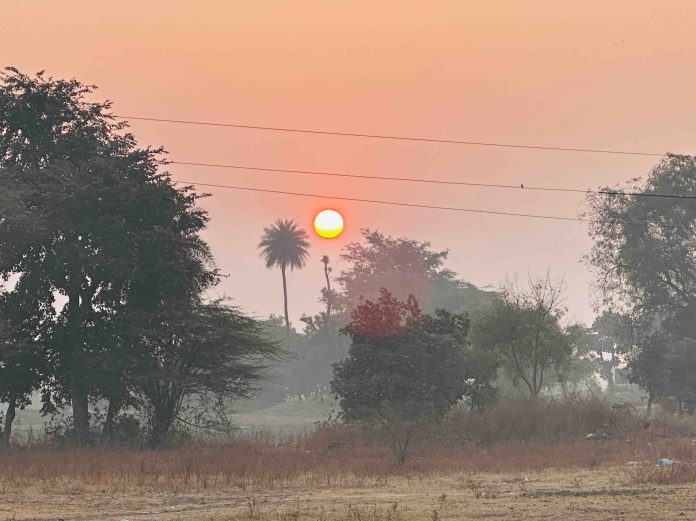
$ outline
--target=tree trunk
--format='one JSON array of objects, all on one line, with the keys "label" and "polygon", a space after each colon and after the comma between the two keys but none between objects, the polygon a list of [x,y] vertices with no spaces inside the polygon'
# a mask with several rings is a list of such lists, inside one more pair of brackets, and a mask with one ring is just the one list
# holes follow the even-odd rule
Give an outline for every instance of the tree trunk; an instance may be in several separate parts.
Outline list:
[{"label": "tree trunk", "polygon": [[165,446],[169,432],[174,421],[174,417],[167,411],[155,409],[150,425],[149,442],[151,448],[156,449]]},{"label": "tree trunk", "polygon": [[608,394],[613,394],[615,387],[614,371],[612,370],[617,366],[618,360],[615,353],[612,351],[612,356],[608,363],[608,367],[606,368],[607,382],[607,390]]},{"label": "tree trunk", "polygon": [[110,443],[112,441],[114,420],[120,404],[117,398],[110,399],[104,424],[102,435],[103,438],[106,443]]},{"label": "tree trunk", "polygon": [[3,436],[2,440],[4,444],[9,444],[11,436],[13,422],[15,418],[16,414],[16,396],[12,395],[9,397],[7,411],[5,416],[5,420]]},{"label": "tree trunk", "polygon": [[89,440],[90,429],[89,422],[88,397],[82,386],[75,377],[71,377],[71,400],[73,416],[73,424],[75,435],[75,442],[79,445],[85,445]]},{"label": "tree trunk", "polygon": [[330,281],[328,266],[328,260],[324,265],[324,269],[326,281],[327,289],[327,319],[331,317],[332,297]]},{"label": "tree trunk", "polygon": [[649,391],[648,398],[646,412],[646,419],[649,419],[651,415],[653,400],[653,393]]},{"label": "tree trunk", "polygon": [[[68,380],[71,402],[75,443],[82,446],[88,442],[90,429],[89,424],[88,393],[83,382],[79,376],[79,372],[85,370],[84,363],[80,356],[81,318],[81,305],[80,296],[79,289],[70,292],[67,307],[67,322],[66,326],[68,334],[66,341],[67,348],[65,353],[66,361],[69,367]],[[77,275],[73,275],[75,279],[78,279]]]},{"label": "tree trunk", "polygon": [[284,309],[286,328],[286,332],[288,339],[290,336],[290,327],[288,306],[287,285],[285,265],[281,265],[281,270],[283,285],[284,305]]}]

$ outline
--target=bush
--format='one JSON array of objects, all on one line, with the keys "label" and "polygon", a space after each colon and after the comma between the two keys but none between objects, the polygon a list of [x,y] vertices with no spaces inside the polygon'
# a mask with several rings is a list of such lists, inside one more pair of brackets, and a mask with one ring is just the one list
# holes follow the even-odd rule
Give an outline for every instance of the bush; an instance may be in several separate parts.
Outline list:
[{"label": "bush", "polygon": [[486,444],[508,441],[516,441],[584,436],[589,433],[602,432],[610,436],[622,436],[629,432],[640,428],[641,420],[633,411],[622,408],[614,408],[604,400],[597,398],[573,398],[561,400],[537,398],[506,398],[499,401],[483,411],[455,410],[445,420],[443,426],[455,439],[461,442],[469,441]]}]

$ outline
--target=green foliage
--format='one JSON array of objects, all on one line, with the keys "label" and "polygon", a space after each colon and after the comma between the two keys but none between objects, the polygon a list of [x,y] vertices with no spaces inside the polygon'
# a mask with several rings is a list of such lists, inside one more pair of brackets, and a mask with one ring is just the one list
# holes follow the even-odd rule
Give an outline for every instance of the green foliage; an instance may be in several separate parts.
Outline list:
[{"label": "green foliage", "polygon": [[[51,374],[43,389],[44,409],[49,412],[69,400],[73,407],[75,431],[84,440],[89,429],[87,396],[93,393],[113,394],[118,383],[109,366],[114,351],[121,349],[118,328],[129,322],[123,318],[135,309],[156,306],[165,299],[200,292],[217,282],[217,273],[210,269],[210,252],[198,235],[207,222],[207,215],[196,206],[197,195],[188,189],[175,190],[166,174],[160,173],[159,150],[138,149],[131,135],[120,133],[124,125],[113,123],[108,103],[89,103],[84,98],[93,90],[75,81],[52,80],[40,74],[32,78],[10,69],[0,89],[0,129],[1,192],[11,193],[16,204],[36,222],[32,233],[20,236],[0,228],[0,272],[3,277],[17,277],[12,299],[20,302],[37,301],[35,323],[48,324],[40,332],[45,358],[50,360]],[[6,208],[0,209],[0,223],[13,221]]]},{"label": "green foliage", "polygon": [[166,441],[166,435],[177,419],[183,402],[186,398],[212,396],[231,399],[249,396],[253,388],[252,384],[260,379],[269,359],[279,355],[276,344],[268,341],[259,323],[220,301],[208,303],[183,301],[172,303],[140,316],[135,339],[136,366],[129,373],[129,379],[142,410],[146,411],[150,422],[151,445],[158,446]]},{"label": "green foliage", "polygon": [[684,327],[689,319],[693,330],[696,326],[693,303],[696,292],[696,257],[692,254],[696,247],[696,235],[692,232],[696,218],[696,206],[692,201],[648,196],[654,194],[696,195],[696,158],[672,155],[658,164],[644,183],[639,180],[628,186],[626,191],[640,193],[644,196],[616,196],[595,194],[589,197],[591,224],[590,232],[594,245],[589,260],[595,271],[606,301],[614,299],[632,309],[675,313]]},{"label": "green foliage", "polygon": [[495,299],[492,306],[481,314],[476,323],[474,330],[474,343],[501,360],[502,365],[515,384],[521,384],[532,397],[537,397],[544,385],[546,376],[554,367],[559,374],[569,365],[577,338],[577,329],[565,329],[561,323],[565,311],[561,304],[562,285],[556,285],[548,277],[530,281],[526,289],[521,288],[516,284],[510,283]]},{"label": "green foliage", "polygon": [[482,361],[467,343],[469,321],[466,316],[439,310],[433,316],[421,315],[413,297],[405,302],[398,300],[383,288],[378,302],[366,301],[353,312],[351,321],[345,329],[353,341],[347,358],[334,366],[334,377],[331,384],[332,390],[339,399],[343,417],[348,420],[366,419],[394,415],[404,419],[415,419],[425,416],[438,416],[447,412],[451,406],[466,397],[480,404],[490,393],[490,380],[494,371]]},{"label": "green foliage", "polygon": [[37,343],[32,336],[42,325],[34,323],[35,315],[31,306],[20,306],[10,293],[0,294],[0,402],[6,402],[8,406],[5,416],[4,433],[2,437],[4,442],[9,442],[16,409],[24,409],[30,402],[30,396],[39,386],[46,368]]},{"label": "green foliage", "polygon": [[[15,283],[3,299],[4,309],[15,321],[18,331],[38,344],[44,366],[41,385],[44,412],[52,412],[71,402],[77,442],[86,442],[90,434],[89,399],[104,398],[110,402],[107,423],[113,422],[120,408],[133,404],[135,395],[154,396],[136,376],[157,368],[164,372],[177,362],[176,384],[169,394],[170,416],[187,393],[207,391],[246,395],[249,383],[257,377],[256,368],[241,361],[246,356],[270,357],[272,346],[263,342],[251,321],[217,303],[205,304],[201,295],[220,280],[208,246],[199,235],[209,221],[206,212],[198,206],[199,195],[189,187],[176,189],[162,168],[161,150],[139,148],[123,123],[115,123],[109,102],[93,103],[85,99],[94,89],[73,80],[55,80],[40,73],[32,78],[8,68],[0,84],[0,193],[4,204],[0,209],[0,276]],[[10,366],[4,361],[3,370],[19,375],[28,370],[27,362]],[[186,323],[192,332],[184,334],[179,323]]]},{"label": "green foliage", "polygon": [[614,312],[605,310],[602,314],[595,318],[591,328],[583,334],[582,341],[587,349],[595,352],[599,375],[608,383],[608,391],[613,393],[614,381],[613,372],[632,351],[634,338],[633,331],[634,326],[631,317]]},{"label": "green foliage", "polygon": [[589,215],[592,219],[590,233],[594,246],[588,259],[595,272],[605,303],[623,307],[631,314],[633,342],[630,357],[631,379],[650,393],[651,398],[684,400],[685,396],[671,383],[671,361],[685,356],[684,363],[688,362],[687,347],[696,335],[696,235],[696,207],[691,200],[649,196],[655,194],[696,195],[696,157],[670,155],[656,166],[645,181],[636,179],[625,191],[644,195],[615,196],[595,194],[589,197]]},{"label": "green foliage", "polygon": [[664,404],[683,411],[693,412],[696,407],[696,381],[694,377],[696,369],[696,340],[689,338],[679,338],[661,329],[656,329],[651,334],[641,335],[637,343],[638,347],[629,361],[629,376],[631,380],[638,384],[649,393],[650,399],[660,401]]}]

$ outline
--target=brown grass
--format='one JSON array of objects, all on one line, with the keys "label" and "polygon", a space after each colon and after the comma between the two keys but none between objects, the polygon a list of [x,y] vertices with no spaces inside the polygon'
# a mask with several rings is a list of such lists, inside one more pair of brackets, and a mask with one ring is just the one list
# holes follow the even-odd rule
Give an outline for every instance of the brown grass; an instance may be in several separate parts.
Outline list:
[{"label": "brown grass", "polygon": [[[116,491],[143,490],[170,492],[235,489],[246,490],[269,490],[300,485],[315,487],[353,486],[397,476],[428,476],[458,473],[503,473],[575,468],[590,469],[624,466],[630,461],[641,463],[626,472],[625,481],[632,483],[656,483],[696,481],[696,443],[688,438],[664,438],[644,436],[640,438],[590,442],[580,438],[555,441],[521,441],[482,446],[473,444],[457,445],[430,442],[415,444],[404,466],[397,466],[388,446],[367,442],[358,435],[335,429],[325,429],[307,437],[276,443],[262,437],[221,445],[199,445],[163,451],[48,449],[11,450],[0,453],[0,493],[28,487],[38,487],[45,491],[101,487]],[[660,457],[668,457],[678,462],[668,470],[654,469],[654,461]]]},{"label": "brown grass", "polygon": [[[421,427],[413,435],[405,464],[399,465],[393,449],[394,437],[408,431],[408,425],[384,429],[325,426],[308,435],[276,441],[267,435],[257,435],[224,444],[198,444],[158,451],[123,448],[59,449],[48,446],[6,448],[0,452],[0,520],[64,519],[68,521],[137,519],[143,521],[393,521],[481,519],[629,519],[634,520],[681,519],[696,501],[696,440],[691,438],[692,426],[682,418],[663,417],[647,427],[631,415],[623,416],[602,402],[577,404],[507,403],[482,413],[457,413],[441,424]],[[588,425],[613,437],[602,441],[585,441]],[[655,460],[666,456],[675,464],[657,468]]]},{"label": "brown grass", "polygon": [[[396,466],[389,447],[367,441],[354,432],[324,428],[312,435],[277,444],[262,436],[224,445],[200,445],[165,451],[17,449],[0,453],[0,519],[118,520],[136,518],[141,521],[394,521],[480,519],[682,519],[678,515],[696,501],[696,486],[680,484],[696,481],[692,463],[696,460],[696,444],[690,438],[664,438],[646,435],[642,438],[589,442],[581,438],[559,440],[499,443],[486,447],[474,444],[456,445],[434,442],[417,444],[405,466]],[[665,456],[678,462],[668,467],[656,468],[654,459]],[[628,461],[642,462],[629,467]]]}]

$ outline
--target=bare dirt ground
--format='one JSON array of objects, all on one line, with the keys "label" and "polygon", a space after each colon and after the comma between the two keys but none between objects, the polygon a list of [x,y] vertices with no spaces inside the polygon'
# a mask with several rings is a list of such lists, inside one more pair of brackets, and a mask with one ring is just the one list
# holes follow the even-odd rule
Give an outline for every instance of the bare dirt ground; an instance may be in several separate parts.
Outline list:
[{"label": "bare dirt ground", "polygon": [[597,470],[551,470],[518,474],[469,474],[457,473],[435,476],[403,476],[364,480],[339,486],[311,487],[299,485],[259,491],[236,489],[181,494],[144,489],[136,492],[86,486],[72,487],[66,483],[65,490],[42,490],[40,483],[1,494],[0,519],[13,521],[46,520],[162,521],[171,520],[211,521],[258,519],[262,521],[309,520],[395,521],[418,520],[535,520],[539,519],[588,520],[696,520],[696,484],[678,485],[627,485],[625,468],[608,468]]}]

